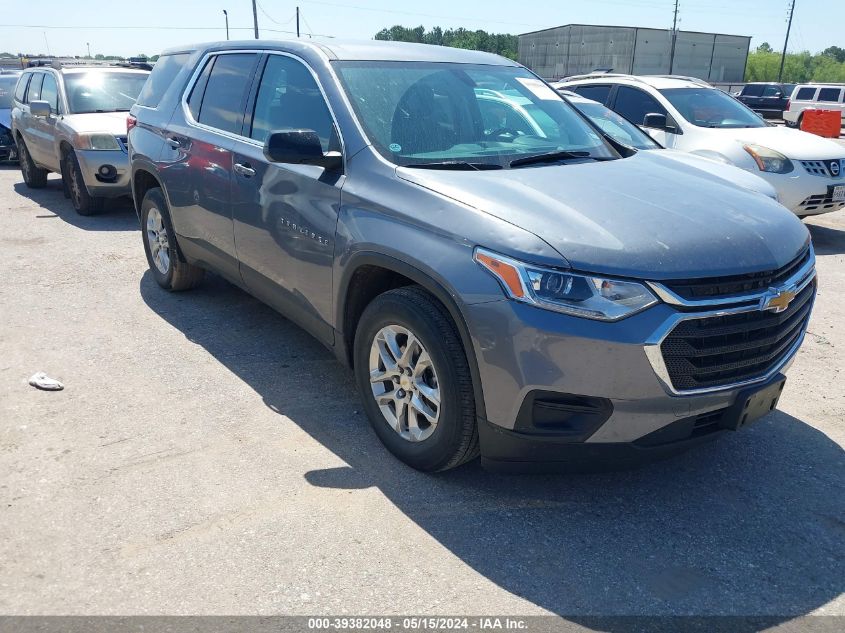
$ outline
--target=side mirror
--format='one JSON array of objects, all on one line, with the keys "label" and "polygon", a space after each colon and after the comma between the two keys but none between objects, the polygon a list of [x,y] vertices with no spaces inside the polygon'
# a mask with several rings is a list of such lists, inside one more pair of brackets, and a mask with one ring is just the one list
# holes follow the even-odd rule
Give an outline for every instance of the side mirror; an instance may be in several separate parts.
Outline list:
[{"label": "side mirror", "polygon": [[51,107],[49,102],[41,100],[34,100],[29,103],[30,113],[33,116],[41,118],[46,118],[50,116],[51,112]]},{"label": "side mirror", "polygon": [[323,152],[320,140],[316,132],[308,129],[288,129],[271,132],[266,140],[263,151],[266,158],[271,162],[278,163],[317,165],[323,167],[327,170],[338,170],[342,165],[342,156],[340,152]]},{"label": "side mirror", "polygon": [[662,130],[667,130],[667,118],[665,114],[653,113],[649,113],[645,115],[642,126],[650,128],[654,128]]}]

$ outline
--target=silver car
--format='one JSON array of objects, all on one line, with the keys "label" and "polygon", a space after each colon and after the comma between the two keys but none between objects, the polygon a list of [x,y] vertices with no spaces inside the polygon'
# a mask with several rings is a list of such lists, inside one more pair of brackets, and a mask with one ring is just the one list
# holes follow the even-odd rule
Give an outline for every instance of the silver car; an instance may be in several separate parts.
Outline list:
[{"label": "silver car", "polygon": [[88,215],[102,211],[104,199],[131,195],[126,143],[126,115],[138,96],[149,74],[147,70],[116,66],[72,66],[68,67],[41,67],[29,69],[22,74],[16,86],[12,105],[11,130],[19,152],[21,169],[26,185],[32,188],[45,187],[49,171],[62,174],[65,193],[71,200],[78,213]]}]

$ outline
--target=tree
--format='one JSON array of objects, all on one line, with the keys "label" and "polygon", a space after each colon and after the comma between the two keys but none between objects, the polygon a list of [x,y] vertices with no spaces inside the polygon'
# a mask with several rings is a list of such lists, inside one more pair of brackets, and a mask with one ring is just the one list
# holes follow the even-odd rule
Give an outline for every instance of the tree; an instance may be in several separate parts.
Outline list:
[{"label": "tree", "polygon": [[473,31],[462,28],[444,30],[437,25],[428,31],[422,26],[411,28],[396,25],[382,30],[375,35],[375,39],[380,40],[412,42],[484,51],[496,53],[513,59],[517,58],[518,42],[517,36],[509,34],[492,34],[480,29]]},{"label": "tree", "polygon": [[845,49],[838,46],[831,46],[821,52],[821,55],[835,59],[838,63],[845,63]]},{"label": "tree", "polygon": [[768,42],[763,42],[757,47],[756,52],[761,53],[771,53],[774,51],[773,50],[771,46]]}]

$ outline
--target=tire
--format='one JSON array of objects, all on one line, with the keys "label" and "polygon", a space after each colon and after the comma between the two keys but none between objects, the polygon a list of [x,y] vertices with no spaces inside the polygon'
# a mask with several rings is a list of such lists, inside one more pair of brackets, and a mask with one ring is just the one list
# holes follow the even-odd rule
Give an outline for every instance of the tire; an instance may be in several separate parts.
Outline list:
[{"label": "tire", "polygon": [[19,163],[24,181],[28,188],[33,189],[38,189],[43,188],[47,185],[48,170],[37,167],[31,157],[27,147],[23,139],[19,137],[18,139]]},{"label": "tire", "polygon": [[65,156],[63,163],[62,175],[64,182],[68,189],[70,199],[75,209],[79,215],[88,216],[102,212],[104,205],[104,198],[90,195],[81,172],[79,163],[74,151],[70,150]]},{"label": "tire", "polygon": [[[364,311],[359,321],[354,341],[354,371],[357,385],[372,427],[386,448],[404,463],[418,470],[431,472],[447,470],[461,465],[479,456],[479,445],[472,380],[464,350],[455,327],[446,308],[422,288],[412,286],[389,291],[375,298]],[[411,336],[416,340],[411,345],[410,362],[404,367],[414,366],[413,377],[404,374],[401,379],[388,371],[384,358],[396,359],[395,354],[390,354],[385,333],[405,331],[394,338],[401,365]],[[411,408],[420,404],[431,413],[436,413],[436,424],[432,424],[421,411]],[[373,366],[389,379],[379,382],[371,382],[371,370]],[[404,395],[403,416],[397,416],[397,396]],[[440,398],[435,412],[434,401],[427,398],[435,392]],[[423,353],[429,354],[430,366],[424,361]],[[416,431],[408,422],[414,416]]]},{"label": "tire", "polygon": [[145,194],[141,207],[142,237],[149,267],[158,285],[169,291],[181,291],[194,288],[202,281],[204,270],[185,261],[178,247],[164,194],[160,188],[152,188]]}]

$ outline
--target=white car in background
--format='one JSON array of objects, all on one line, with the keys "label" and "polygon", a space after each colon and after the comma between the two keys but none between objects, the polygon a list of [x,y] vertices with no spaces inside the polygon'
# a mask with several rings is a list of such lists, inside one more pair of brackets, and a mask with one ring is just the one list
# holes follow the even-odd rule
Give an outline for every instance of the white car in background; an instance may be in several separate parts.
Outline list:
[{"label": "white car in background", "polygon": [[750,109],[729,95],[698,79],[673,76],[639,76],[608,74],[594,74],[569,78],[552,85],[559,90],[568,90],[601,103],[642,127],[664,147],[681,150],[731,164],[763,177],[776,189],[780,202],[800,217],[845,209],[845,147],[836,142],[796,130],[771,126]]},{"label": "white car in background", "polygon": [[837,110],[841,112],[842,123],[845,127],[845,86],[833,84],[801,84],[796,86],[792,92],[783,115],[786,124],[791,127],[800,127],[803,113],[806,109]]}]

